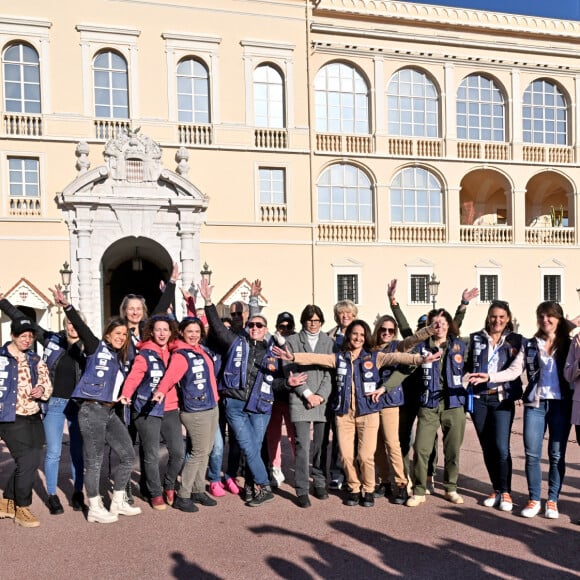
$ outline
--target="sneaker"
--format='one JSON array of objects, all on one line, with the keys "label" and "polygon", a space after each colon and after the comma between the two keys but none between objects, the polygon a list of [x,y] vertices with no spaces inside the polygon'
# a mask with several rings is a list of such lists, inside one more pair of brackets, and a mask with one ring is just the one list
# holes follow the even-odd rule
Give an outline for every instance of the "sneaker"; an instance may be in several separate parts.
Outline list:
[{"label": "sneaker", "polygon": [[215,481],[210,483],[209,488],[209,493],[215,497],[222,497],[226,495],[225,488],[224,490],[224,485],[219,481]]},{"label": "sneaker", "polygon": [[195,504],[191,498],[183,498],[176,496],[173,503],[173,508],[177,509],[184,512],[191,513],[197,512],[198,508]]},{"label": "sneaker", "polygon": [[513,508],[513,502],[510,494],[508,493],[502,493],[501,496],[501,500],[499,504],[499,509],[502,511],[507,512],[511,512]]},{"label": "sneaker", "polygon": [[450,502],[456,505],[464,504],[464,500],[462,496],[460,495],[455,491],[450,491],[452,492],[446,492],[445,495],[445,499]]},{"label": "sneaker", "polygon": [[489,495],[486,499],[483,500],[483,506],[488,507],[497,507],[500,505],[501,499],[501,494],[494,491],[493,493]]},{"label": "sneaker", "polygon": [[133,516],[141,514],[141,507],[134,507],[126,500],[126,496],[125,491],[115,491],[114,490],[110,508],[110,513],[114,515],[118,515]]},{"label": "sneaker", "polygon": [[237,496],[240,492],[240,488],[237,484],[235,480],[230,477],[225,479],[225,481],[224,486],[227,491]]},{"label": "sneaker", "polygon": [[297,498],[296,503],[299,507],[303,508],[307,508],[311,507],[311,503],[308,494],[298,495]]},{"label": "sneaker", "polygon": [[344,505],[351,507],[358,505],[359,505],[360,501],[361,501],[361,497],[360,493],[350,492],[346,497],[344,501]]},{"label": "sneaker", "polygon": [[313,489],[313,496],[320,500],[325,500],[329,498],[329,495],[325,487],[319,486],[315,486]]},{"label": "sneaker", "polygon": [[407,490],[407,486],[406,485],[398,488],[397,494],[393,501],[395,504],[400,505],[404,505],[408,499],[409,495]]},{"label": "sneaker", "polygon": [[426,498],[425,495],[414,495],[410,497],[407,500],[405,505],[409,507],[416,507],[420,505],[421,504],[426,502]]},{"label": "sneaker", "polygon": [[265,503],[270,502],[274,500],[274,495],[272,494],[270,486],[265,485],[261,487],[257,493],[256,493],[254,498],[248,503],[249,506],[254,507],[258,507]]},{"label": "sneaker", "polygon": [[541,508],[541,501],[529,500],[524,509],[522,509],[521,514],[523,517],[530,518],[534,517],[540,512]]},{"label": "sneaker", "polygon": [[161,511],[166,509],[166,505],[164,499],[162,495],[158,495],[160,496],[155,496],[150,499],[151,507],[156,510]]},{"label": "sneaker", "polygon": [[18,525],[29,528],[38,527],[40,526],[40,522],[32,513],[28,507],[16,506],[15,509],[15,523]]},{"label": "sneaker", "polygon": [[273,466],[271,472],[272,472],[271,485],[276,487],[280,487],[283,482],[285,481],[285,477],[283,472],[282,471],[281,467]]},{"label": "sneaker", "polygon": [[87,507],[84,501],[84,496],[82,491],[75,491],[72,496],[70,501],[70,505],[74,511],[86,511]]},{"label": "sneaker", "polygon": [[175,499],[175,490],[173,489],[164,489],[163,494],[164,498],[166,502],[169,506],[173,506]]},{"label": "sneaker", "polygon": [[0,499],[0,519],[8,518],[13,519],[15,518],[15,509],[14,500],[10,499]]},{"label": "sneaker", "polygon": [[389,497],[392,496],[392,490],[390,482],[383,482],[376,486],[373,494],[375,498]]},{"label": "sneaker", "polygon": [[361,505],[364,507],[374,507],[375,502],[374,501],[374,494],[371,492],[365,492],[362,496],[361,501]]},{"label": "sneaker", "polygon": [[426,495],[431,495],[435,494],[435,476],[430,476],[428,479],[425,492]]},{"label": "sneaker", "polygon": [[191,498],[194,503],[202,505],[208,507],[217,506],[217,501],[210,497],[204,492],[200,493],[192,493]]},{"label": "sneaker", "polygon": [[253,500],[254,496],[254,486],[247,483],[245,483],[243,492],[244,494],[244,500],[247,504],[248,503]]},{"label": "sneaker", "polygon": [[47,501],[47,506],[51,515],[59,515],[64,514],[64,510],[62,505],[57,495],[49,495]]},{"label": "sneaker", "polygon": [[336,478],[332,479],[330,483],[329,488],[333,490],[341,490],[344,482],[344,477],[341,475]]},{"label": "sneaker", "polygon": [[555,501],[549,500],[546,502],[545,511],[545,517],[549,519],[558,519],[559,515],[557,504]]}]

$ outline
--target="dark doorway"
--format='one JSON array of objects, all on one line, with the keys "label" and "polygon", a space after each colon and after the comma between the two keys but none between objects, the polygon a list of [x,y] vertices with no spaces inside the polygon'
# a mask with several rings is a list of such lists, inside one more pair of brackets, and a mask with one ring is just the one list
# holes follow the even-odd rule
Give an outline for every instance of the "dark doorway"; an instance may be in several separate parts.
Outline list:
[{"label": "dark doorway", "polygon": [[123,298],[128,294],[136,294],[144,297],[149,311],[149,313],[153,312],[161,296],[161,291],[159,287],[160,282],[167,279],[167,273],[151,262],[141,257],[140,262],[141,270],[134,270],[134,260],[128,260],[122,263],[112,272],[110,280],[110,316],[117,316],[119,313],[119,308]]}]

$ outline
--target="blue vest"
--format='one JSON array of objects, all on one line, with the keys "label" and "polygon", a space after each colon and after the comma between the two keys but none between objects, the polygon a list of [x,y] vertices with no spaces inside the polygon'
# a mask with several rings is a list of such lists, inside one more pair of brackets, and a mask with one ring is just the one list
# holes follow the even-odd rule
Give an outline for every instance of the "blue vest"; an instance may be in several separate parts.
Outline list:
[{"label": "blue vest", "polygon": [[[0,422],[14,422],[16,418],[16,408],[18,385],[18,365],[17,361],[10,353],[6,347],[11,343],[6,343],[0,350]],[[25,355],[30,369],[31,375],[32,387],[36,386],[38,379],[38,364],[41,358],[31,351],[26,351]]]},{"label": "blue vest", "polygon": [[[442,360],[421,364],[423,389],[420,401],[421,406],[428,408],[435,408],[439,405],[441,398],[445,397],[445,408],[450,409],[465,406],[466,400],[466,392],[462,385],[462,379],[465,360],[465,354],[466,346],[464,342],[456,338],[449,338],[447,345],[447,351],[444,359],[445,385],[442,390],[440,385],[441,369]],[[427,343],[423,342],[417,346],[420,352],[426,352]]]},{"label": "blue vest", "polygon": [[164,413],[165,398],[161,403],[151,401],[152,395],[165,372],[166,368],[162,358],[155,350],[145,349],[139,352],[138,356],[142,356],[147,364],[147,370],[140,385],[136,389],[133,400],[133,407],[139,414],[144,415],[158,417],[163,417]]},{"label": "blue vest", "polygon": [[121,366],[116,352],[108,345],[104,342],[100,340],[97,350],[92,354],[88,356],[85,371],[76,386],[71,397],[81,399],[93,400],[105,402],[113,402],[113,398],[118,374],[120,372],[125,376],[125,368]]},{"label": "blue vest", "polygon": [[272,349],[276,344],[271,337],[267,351],[260,364],[259,370],[249,395],[245,410],[249,412],[263,414],[271,414],[273,406],[274,400],[273,384],[276,374],[280,374],[280,365],[279,360],[272,354]]},{"label": "blue vest", "polygon": [[223,366],[218,385],[219,390],[232,389],[244,389],[246,384],[248,355],[248,344],[245,336],[239,336],[230,346],[226,355],[226,360]]},{"label": "blue vest", "polygon": [[[473,372],[488,373],[489,343],[487,338],[481,331],[470,335],[469,353],[470,353],[469,365]],[[523,342],[523,337],[515,333],[510,333],[504,340],[503,344],[496,350],[493,356],[497,357],[498,363],[497,368],[499,372],[508,368],[516,357],[520,350]],[[518,378],[510,382],[504,384],[505,392],[505,398],[511,400],[517,400],[521,398],[522,394],[522,382],[520,376]],[[479,391],[492,389],[500,385],[492,382],[488,382],[473,387],[473,391],[476,396]]]},{"label": "blue vest", "polygon": [[[396,386],[389,391],[384,393],[381,399],[383,404],[383,408],[399,407],[403,405],[405,401],[404,393],[402,384]],[[396,367],[386,366],[380,369],[380,376],[379,387],[383,386],[388,380],[393,373]],[[391,353],[396,352],[396,348],[399,341],[391,341],[381,352]]]},{"label": "blue vest", "polygon": [[362,416],[380,411],[384,406],[383,397],[374,404],[368,395],[379,388],[381,378],[376,361],[378,352],[369,353],[363,350],[357,359],[351,362],[351,352],[345,351],[336,353],[336,389],[333,409],[338,416],[347,414],[351,406],[351,388],[354,379],[357,416]]},{"label": "blue vest", "polygon": [[[205,359],[201,354],[189,349],[177,349],[174,354],[178,353],[186,359],[188,366],[185,374],[179,383],[180,389],[180,405],[182,410],[187,413],[208,410],[213,408],[217,405],[211,385],[211,371]],[[207,354],[211,357],[211,353],[206,350]]]},{"label": "blue vest", "polygon": [[[524,403],[535,403],[537,390],[540,378],[540,351],[536,336],[534,338],[527,340],[524,351],[524,358],[528,384],[523,395]],[[562,399],[566,400],[570,399],[571,391],[569,384],[562,375],[567,353],[560,353],[556,352],[555,360],[557,367],[560,390]]]}]

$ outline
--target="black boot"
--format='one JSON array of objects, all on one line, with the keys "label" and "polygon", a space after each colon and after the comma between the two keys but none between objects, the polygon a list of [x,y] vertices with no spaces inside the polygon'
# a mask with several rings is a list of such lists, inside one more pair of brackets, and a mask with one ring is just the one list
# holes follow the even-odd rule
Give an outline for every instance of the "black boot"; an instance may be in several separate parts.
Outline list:
[{"label": "black boot", "polygon": [[70,504],[74,512],[75,511],[83,511],[88,508],[84,502],[84,496],[82,491],[75,491],[71,498]]}]

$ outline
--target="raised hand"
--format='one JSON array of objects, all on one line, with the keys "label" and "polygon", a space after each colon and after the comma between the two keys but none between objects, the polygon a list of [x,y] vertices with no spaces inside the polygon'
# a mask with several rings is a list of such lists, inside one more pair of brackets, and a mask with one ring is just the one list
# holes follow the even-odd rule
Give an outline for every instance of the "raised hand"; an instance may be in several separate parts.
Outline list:
[{"label": "raised hand", "polygon": [[272,347],[272,352],[276,358],[289,362],[293,361],[293,356],[287,348],[285,349],[275,346]]},{"label": "raised hand", "polygon": [[55,284],[54,288],[49,288],[49,291],[52,293],[55,304],[61,307],[65,307],[69,305],[69,303],[66,298],[62,290],[62,286],[59,284]]},{"label": "raised hand", "polygon": [[397,279],[392,279],[388,285],[387,288],[387,293],[388,297],[391,301],[395,299],[397,284]]},{"label": "raised hand", "polygon": [[251,291],[250,295],[253,297],[257,297],[261,294],[262,290],[262,286],[261,281],[260,279],[256,279],[255,281],[251,283]]},{"label": "raised hand", "polygon": [[469,302],[478,296],[479,296],[479,292],[478,288],[473,288],[470,290],[466,288],[463,292],[462,295],[462,300],[468,302]]},{"label": "raised hand", "polygon": [[211,304],[211,297],[213,289],[213,286],[210,286],[208,280],[204,278],[200,281],[199,290],[202,297],[207,304]]}]

